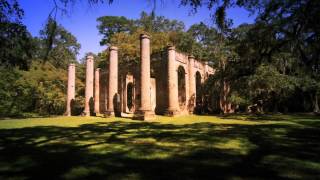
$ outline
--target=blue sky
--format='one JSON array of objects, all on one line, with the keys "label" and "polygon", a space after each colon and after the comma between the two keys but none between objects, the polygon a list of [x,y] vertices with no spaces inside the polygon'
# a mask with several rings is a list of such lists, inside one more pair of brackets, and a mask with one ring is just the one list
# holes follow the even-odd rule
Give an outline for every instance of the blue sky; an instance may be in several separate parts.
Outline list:
[{"label": "blue sky", "polygon": [[[97,53],[107,48],[99,44],[101,37],[96,27],[97,23],[96,19],[101,16],[113,15],[114,16],[124,16],[133,19],[137,19],[142,11],[151,12],[153,7],[147,0],[114,0],[114,4],[102,4],[90,6],[86,3],[86,0],[78,0],[79,2],[71,7],[70,6],[68,15],[64,15],[58,14],[58,22],[61,24],[76,37],[81,45],[81,49],[78,58],[82,58],[86,52],[90,52]],[[20,0],[20,4],[26,13],[23,19],[23,23],[24,23],[33,36],[38,36],[46,21],[50,12],[54,6],[53,0]],[[179,0],[167,0],[162,4],[158,4],[156,10],[156,15],[161,15],[171,19],[175,19],[183,21],[187,28],[191,25],[202,21],[208,24],[212,24],[210,17],[210,12],[207,8],[202,8],[195,14],[191,14],[190,7],[179,7]],[[235,8],[228,10],[228,17],[233,19],[234,26],[244,23],[251,23],[254,21],[254,17],[250,16],[246,10],[238,8]]]}]

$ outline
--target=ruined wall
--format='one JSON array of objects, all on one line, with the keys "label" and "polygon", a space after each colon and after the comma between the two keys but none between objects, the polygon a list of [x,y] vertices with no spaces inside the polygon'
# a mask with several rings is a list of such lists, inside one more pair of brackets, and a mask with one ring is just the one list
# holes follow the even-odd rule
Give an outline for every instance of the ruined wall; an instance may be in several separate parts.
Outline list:
[{"label": "ruined wall", "polygon": [[166,109],[168,106],[168,95],[167,88],[168,84],[167,79],[168,79],[167,66],[167,52],[160,52],[160,53],[153,55],[152,61],[151,63],[152,73],[152,77],[154,77],[156,81],[156,104],[155,113],[158,114],[164,114]]},{"label": "ruined wall", "polygon": [[[121,112],[131,114],[135,112],[140,106],[141,95],[139,90],[140,86],[139,78],[140,80],[140,71],[139,64],[132,64],[128,67],[123,65],[119,65],[118,85],[118,89],[120,100],[120,108]],[[151,94],[150,92],[152,110],[157,114],[164,114],[168,106],[168,74],[167,65],[168,61],[166,52],[162,52],[151,57]],[[214,69],[205,63],[197,60],[195,60],[193,67],[193,74],[189,74],[189,69],[192,64],[188,58],[188,56],[182,53],[176,52],[176,68],[177,74],[179,67],[184,69],[184,73],[185,89],[185,101],[183,105],[179,104],[179,108],[180,114],[188,114],[191,112],[189,102],[191,98],[190,89],[190,76],[195,76],[198,71],[201,75],[201,82],[204,82],[207,77],[211,74],[214,74]],[[103,113],[106,111],[108,94],[108,69],[101,69],[100,76],[100,112]],[[128,85],[131,84],[132,88],[132,106],[130,109],[128,106]]]},{"label": "ruined wall", "polygon": [[[201,76],[201,83],[203,83],[209,76],[210,75],[214,74],[214,69],[207,64],[206,62],[198,60],[195,59],[193,63],[191,61],[188,56],[182,53],[176,52],[176,69],[178,73],[179,67],[184,69],[185,77],[184,76],[185,83],[185,88],[184,86],[185,92],[185,99],[186,101],[184,105],[180,105],[180,108],[181,114],[188,114],[193,111],[194,105],[193,106],[195,99],[194,95],[190,94],[191,83],[190,80],[190,76],[193,76],[194,81],[196,81],[196,73],[199,72]],[[192,91],[196,92],[196,86],[196,82],[192,82],[194,83],[194,87],[195,89]],[[181,101],[182,98],[178,99]],[[192,70],[189,69],[192,68]],[[192,72],[192,74],[189,73]],[[178,94],[181,95],[181,93]]]},{"label": "ruined wall", "polygon": [[[190,75],[188,71],[188,66],[190,65],[189,63],[188,56],[184,54],[177,52],[176,53],[176,70],[178,73],[179,67],[182,68],[183,68],[185,75],[184,73],[184,78],[183,78],[185,82],[184,89],[182,90],[185,90],[185,101],[183,102],[181,102],[182,97],[181,96],[181,90],[183,89],[178,89],[179,91],[179,95],[180,95],[179,99],[179,103],[180,113],[183,114],[188,114],[188,101],[190,97],[189,94],[189,75]],[[178,75],[178,83],[180,77]],[[181,103],[184,103],[182,106]]]}]

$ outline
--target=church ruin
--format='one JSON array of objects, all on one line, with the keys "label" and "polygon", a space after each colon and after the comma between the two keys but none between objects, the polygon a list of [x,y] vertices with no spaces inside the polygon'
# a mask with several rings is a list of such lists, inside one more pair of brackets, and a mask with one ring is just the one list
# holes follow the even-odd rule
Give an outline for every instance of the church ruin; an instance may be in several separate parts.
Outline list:
[{"label": "church ruin", "polygon": [[[166,52],[155,59],[151,58],[150,39],[148,35],[142,34],[140,37],[140,63],[129,68],[119,68],[118,59],[118,48],[113,46],[109,47],[109,63],[105,70],[98,68],[94,71],[94,60],[92,56],[87,56],[86,63],[85,103],[83,115],[90,116],[90,106],[92,105],[94,113],[99,114],[104,114],[107,116],[131,116],[135,119],[147,120],[151,120],[155,118],[155,114],[171,116],[191,114],[193,113],[198,101],[201,101],[199,91],[199,87],[210,75],[214,74],[214,69],[205,62],[197,60],[193,57],[177,52],[173,46],[168,46]],[[71,116],[71,102],[75,97],[75,64],[70,64],[68,70],[68,81],[67,102],[66,115]]]}]

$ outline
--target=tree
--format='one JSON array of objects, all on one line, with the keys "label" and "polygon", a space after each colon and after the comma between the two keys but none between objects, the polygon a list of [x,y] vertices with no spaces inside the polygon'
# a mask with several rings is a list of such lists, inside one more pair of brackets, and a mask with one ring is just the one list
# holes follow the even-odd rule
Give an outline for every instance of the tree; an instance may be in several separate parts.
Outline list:
[{"label": "tree", "polygon": [[107,45],[111,43],[111,39],[114,34],[119,33],[131,34],[137,31],[142,30],[145,32],[151,33],[158,32],[156,33],[163,32],[182,32],[185,27],[183,22],[175,20],[170,20],[162,16],[156,16],[153,11],[149,14],[145,12],[142,12],[139,19],[134,20],[132,19],[128,19],[122,16],[102,16],[97,19],[98,23],[99,23],[97,27],[99,31],[99,33],[104,36],[100,42],[101,45]]},{"label": "tree", "polygon": [[69,32],[62,26],[57,23],[53,18],[49,17],[48,21],[43,30],[40,31],[40,37],[41,41],[40,48],[40,54],[44,61],[48,61],[52,63],[53,65],[57,67],[61,67],[65,68],[70,63],[74,63],[76,60],[76,55],[77,55],[80,48],[80,44],[77,41],[76,37],[74,36]]},{"label": "tree", "polygon": [[8,69],[0,66],[0,77],[4,77],[0,79],[0,117],[13,117],[22,116],[24,112],[32,110],[33,106],[34,105],[31,97],[33,97],[34,93],[33,89],[28,83],[21,81],[21,78],[22,74],[17,69],[13,68]]},{"label": "tree", "polygon": [[127,19],[123,17],[105,16],[98,18],[99,25],[98,26],[99,31],[103,36],[101,43],[102,44],[106,43],[117,46],[122,51],[119,51],[119,55],[120,63],[130,63],[128,64],[135,63],[140,59],[136,58],[139,57],[139,35],[142,33],[146,33],[152,36],[152,52],[159,52],[163,50],[168,44],[172,44],[174,37],[178,34],[183,33],[184,25],[183,23],[179,21],[166,19],[162,16],[156,16],[154,13],[148,14],[142,11],[140,19]]},{"label": "tree", "polygon": [[0,42],[1,40],[0,49],[0,66],[13,67],[17,66],[21,69],[28,69],[30,64],[30,59],[32,55],[32,51],[34,48],[31,35],[26,28],[20,21],[23,15],[23,11],[16,0],[9,1],[1,0],[0,3]]},{"label": "tree", "polygon": [[141,28],[145,31],[150,33],[155,32],[172,32],[172,31],[176,32],[180,32],[184,30],[185,28],[184,23],[180,21],[174,20],[170,20],[166,18],[163,16],[156,16],[155,12],[153,11],[149,14],[143,11],[140,16],[140,19],[139,19],[134,22],[138,25],[137,26]]},{"label": "tree", "polygon": [[24,12],[21,8],[17,0],[1,0],[0,3],[0,22],[20,22],[20,21],[24,14]]},{"label": "tree", "polygon": [[0,62],[2,66],[10,67],[14,67],[16,66],[20,68],[21,69],[28,69],[31,62],[32,54],[33,49],[34,51],[34,44],[32,40],[32,38],[30,34],[27,30],[25,26],[19,23],[11,22],[0,22],[0,42],[1,40],[0,49]]},{"label": "tree", "polygon": [[100,40],[100,45],[106,45],[110,43],[110,38],[111,38],[113,34],[123,32],[128,33],[132,32],[135,28],[133,20],[130,20],[122,16],[102,16],[97,19],[98,23],[99,23],[97,27],[99,31],[99,33],[103,35],[103,37],[101,41]]}]

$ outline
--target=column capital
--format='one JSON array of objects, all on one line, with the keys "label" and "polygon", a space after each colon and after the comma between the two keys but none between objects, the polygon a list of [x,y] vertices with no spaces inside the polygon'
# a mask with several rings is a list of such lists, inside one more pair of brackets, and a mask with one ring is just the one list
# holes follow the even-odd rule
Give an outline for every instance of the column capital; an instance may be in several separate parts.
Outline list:
[{"label": "column capital", "polygon": [[96,68],[96,71],[100,71],[102,69],[100,68]]},{"label": "column capital", "polygon": [[118,51],[118,47],[114,46],[110,46],[109,49],[109,51]]},{"label": "column capital", "polygon": [[188,58],[189,60],[194,59],[196,58],[192,55],[189,55]]},{"label": "column capital", "polygon": [[76,66],[74,65],[76,64],[73,63],[69,64],[69,66]]},{"label": "column capital", "polygon": [[150,39],[150,36],[146,34],[140,34],[140,39]]},{"label": "column capital", "polygon": [[93,60],[95,58],[91,55],[89,55],[85,58],[88,60],[89,59]]},{"label": "column capital", "polygon": [[175,50],[175,46],[172,45],[168,45],[167,48],[169,50]]}]

